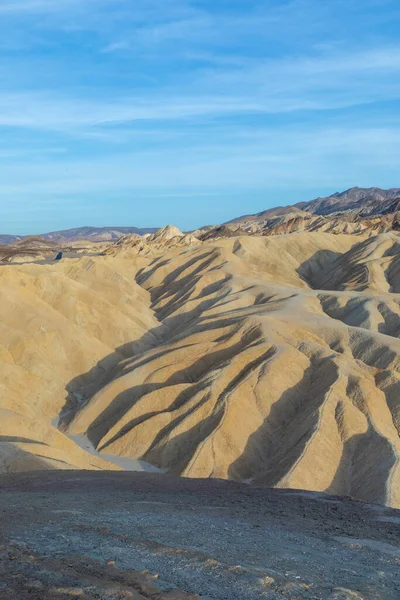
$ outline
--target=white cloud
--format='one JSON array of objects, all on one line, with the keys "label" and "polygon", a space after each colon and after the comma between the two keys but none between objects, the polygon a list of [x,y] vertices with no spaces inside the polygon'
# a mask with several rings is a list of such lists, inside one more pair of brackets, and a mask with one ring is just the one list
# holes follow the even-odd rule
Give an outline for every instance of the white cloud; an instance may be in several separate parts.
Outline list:
[{"label": "white cloud", "polygon": [[253,61],[245,67],[227,67],[202,70],[189,84],[163,85],[147,85],[147,89],[141,85],[135,95],[120,94],[118,100],[108,92],[98,94],[78,93],[62,96],[49,91],[15,92],[0,92],[0,125],[21,128],[65,130],[79,135],[80,131],[88,133],[80,128],[118,125],[141,121],[172,121],[183,122],[189,119],[251,114],[283,114],[301,110],[316,111],[364,105],[375,102],[400,99],[400,46],[385,48],[368,49],[347,55],[339,54],[309,58],[305,57],[285,60]]},{"label": "white cloud", "polygon": [[122,41],[117,41],[109,44],[104,47],[101,51],[103,53],[110,53],[122,50],[126,50],[130,48],[130,42],[126,40],[120,40]]},{"label": "white cloud", "polygon": [[243,113],[263,110],[262,105],[247,98],[211,97],[168,98],[156,100],[152,98],[126,98],[119,101],[107,101],[94,99],[62,98],[49,94],[22,93],[18,94],[4,94],[0,95],[0,126],[39,129],[50,129],[61,130],[72,127],[107,125],[129,123],[136,121],[157,121],[182,120],[193,117]]}]

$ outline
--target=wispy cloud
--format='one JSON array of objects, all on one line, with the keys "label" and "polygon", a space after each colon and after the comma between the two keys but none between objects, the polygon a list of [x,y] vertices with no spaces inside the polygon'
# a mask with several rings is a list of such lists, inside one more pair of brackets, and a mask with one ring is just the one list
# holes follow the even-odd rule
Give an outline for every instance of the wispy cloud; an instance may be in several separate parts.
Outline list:
[{"label": "wispy cloud", "polygon": [[340,54],[310,58],[290,58],[265,61],[249,61],[246,67],[231,67],[204,69],[195,75],[189,84],[174,87],[170,85],[158,86],[154,89],[138,89],[135,95],[127,95],[125,89],[118,99],[108,92],[94,96],[84,91],[80,96],[70,95],[60,96],[50,91],[0,93],[0,125],[10,127],[25,127],[35,129],[54,129],[77,128],[76,132],[79,136],[79,128],[146,121],[182,121],[195,118],[222,117],[247,114],[281,114],[297,111],[314,111],[338,109],[369,104],[374,102],[400,100],[400,47],[395,46],[386,48],[368,49],[346,55]]},{"label": "wispy cloud", "polygon": [[[76,8],[80,3],[76,0],[58,0],[56,3],[51,0],[16,0],[12,2],[5,1],[0,4],[0,14],[10,15],[15,14],[21,15],[22,13],[29,14],[48,12],[58,12],[63,11],[66,9]],[[88,2],[88,0],[81,0],[82,3]]]},{"label": "wispy cloud", "polygon": [[101,51],[103,53],[110,53],[130,49],[131,45],[129,41],[125,40],[120,40],[122,41],[117,41],[110,43],[104,47]]},{"label": "wispy cloud", "polygon": [[[37,129],[49,129],[62,130],[70,127],[93,126],[129,123],[137,121],[163,121],[176,120],[181,121],[192,117],[207,116],[214,116],[262,111],[262,105],[250,99],[213,96],[209,97],[169,98],[162,101],[144,97],[140,98],[131,97],[126,98],[121,101],[103,101],[96,99],[90,99],[60,98],[51,94],[0,94],[0,126]],[[79,134],[79,129],[75,133]]]},{"label": "wispy cloud", "polygon": [[[397,177],[399,160],[400,48],[397,31],[400,9],[394,0],[377,1],[337,0],[328,3],[317,0],[249,0],[245,3],[184,0],[140,0],[4,0],[0,5],[0,82],[0,192],[8,207],[36,199],[67,198],[72,202],[84,196],[88,209],[112,194],[128,195],[138,189],[165,198],[213,197],[216,192],[222,199],[237,189],[247,201],[268,190],[288,190],[290,194],[317,186],[339,188],[348,184],[382,184]],[[209,201],[208,209],[215,212],[218,202]]]}]

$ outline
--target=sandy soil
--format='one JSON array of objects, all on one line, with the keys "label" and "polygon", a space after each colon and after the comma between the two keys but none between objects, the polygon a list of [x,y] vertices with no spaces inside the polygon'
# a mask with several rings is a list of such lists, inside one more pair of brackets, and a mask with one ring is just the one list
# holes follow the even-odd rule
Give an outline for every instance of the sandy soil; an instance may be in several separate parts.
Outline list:
[{"label": "sandy soil", "polygon": [[[357,236],[310,232],[268,237],[248,236],[195,244],[171,226],[141,240],[129,237],[113,247],[113,255],[64,260],[52,265],[28,264],[0,270],[0,473],[53,469],[122,469],[140,460],[182,477],[227,479],[280,488],[307,489],[400,508],[400,243],[393,232],[363,239]],[[88,451],[73,440],[89,439]]]},{"label": "sandy soil", "polygon": [[[309,492],[269,489],[222,481],[175,479],[165,475],[144,473],[59,471],[7,475],[0,478],[0,527],[1,537],[0,598],[6,600],[42,600],[75,598],[113,600],[129,598],[225,600],[293,599],[300,600],[397,600],[400,596],[400,512],[380,506]],[[184,590],[185,594],[170,591],[177,588]]]}]

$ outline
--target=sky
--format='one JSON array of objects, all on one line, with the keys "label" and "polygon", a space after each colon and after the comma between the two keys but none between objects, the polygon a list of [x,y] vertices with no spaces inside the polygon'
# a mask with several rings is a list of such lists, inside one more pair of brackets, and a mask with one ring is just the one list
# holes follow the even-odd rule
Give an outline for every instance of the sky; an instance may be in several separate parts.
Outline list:
[{"label": "sky", "polygon": [[29,234],[86,225],[155,227],[171,223],[187,231],[206,224],[220,223],[241,215],[323,196],[355,186],[400,187],[400,2],[393,0],[0,0],[0,233]]}]

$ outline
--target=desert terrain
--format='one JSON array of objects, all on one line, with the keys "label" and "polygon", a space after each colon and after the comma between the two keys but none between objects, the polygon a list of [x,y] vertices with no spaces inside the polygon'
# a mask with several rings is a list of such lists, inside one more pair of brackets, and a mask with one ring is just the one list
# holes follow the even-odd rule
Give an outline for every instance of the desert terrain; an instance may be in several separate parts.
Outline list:
[{"label": "desert terrain", "polygon": [[[171,225],[149,233],[122,233],[115,241],[29,237],[3,246],[0,265],[0,599],[13,600],[59,598],[161,600],[288,598],[292,599],[371,600],[398,598],[400,475],[400,245],[395,216],[378,215],[378,228],[360,212],[358,191],[276,212],[273,223],[263,214],[185,233]],[[397,202],[397,190],[383,194],[373,191],[369,211],[376,211],[377,203]],[[313,215],[310,210],[325,213],[292,221],[293,209]],[[323,216],[331,227],[304,226]]]},{"label": "desert terrain", "polygon": [[1,396],[0,466],[3,473],[48,469],[122,469],[120,459],[132,459],[132,465],[149,465],[175,476],[227,479],[272,487],[307,489],[400,507],[399,433],[400,409],[398,399],[400,346],[399,335],[399,244],[396,232],[365,236],[308,231],[274,236],[249,235],[222,237],[204,241],[169,226],[154,234],[125,236],[97,255],[70,258],[44,264],[24,263],[1,268]]}]

